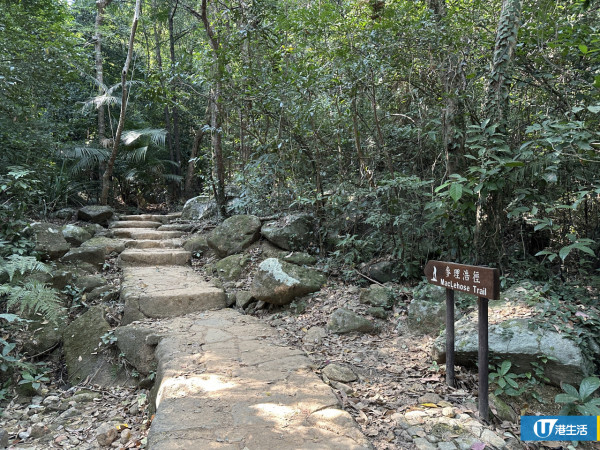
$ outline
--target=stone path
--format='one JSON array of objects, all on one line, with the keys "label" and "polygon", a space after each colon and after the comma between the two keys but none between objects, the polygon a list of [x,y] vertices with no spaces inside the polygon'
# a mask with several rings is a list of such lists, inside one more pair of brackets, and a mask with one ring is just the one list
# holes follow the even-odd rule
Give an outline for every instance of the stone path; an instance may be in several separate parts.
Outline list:
[{"label": "stone path", "polygon": [[115,331],[119,344],[127,359],[139,370],[146,373],[156,366],[156,379],[153,391],[156,407],[156,414],[148,435],[148,448],[158,450],[230,449],[243,450],[286,449],[367,449],[372,447],[350,415],[340,408],[335,394],[312,370],[310,361],[301,350],[276,345],[277,331],[253,317],[243,315],[232,309],[225,309],[225,295],[223,291],[205,282],[188,265],[192,255],[180,248],[182,231],[165,224],[171,217],[143,215],[126,217],[112,225],[116,236],[129,239],[126,245],[128,249],[121,253],[119,263],[123,268],[122,299],[125,303],[124,325]]}]

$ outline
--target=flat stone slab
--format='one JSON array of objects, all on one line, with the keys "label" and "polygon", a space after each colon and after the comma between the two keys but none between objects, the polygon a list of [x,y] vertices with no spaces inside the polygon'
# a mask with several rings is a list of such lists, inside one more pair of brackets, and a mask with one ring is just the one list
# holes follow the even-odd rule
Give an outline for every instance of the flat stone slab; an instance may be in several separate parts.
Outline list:
[{"label": "flat stone slab", "polygon": [[125,250],[119,255],[118,262],[119,267],[147,265],[156,266],[189,265],[191,261],[191,252],[182,249],[170,248],[151,248],[139,249],[131,248]]},{"label": "flat stone slab", "polygon": [[161,222],[153,221],[145,221],[139,220],[125,221],[121,220],[123,221],[119,221],[111,223],[110,228],[114,229],[121,228],[142,228],[155,229],[160,227],[163,225]]},{"label": "flat stone slab", "polygon": [[121,296],[121,301],[125,303],[124,313],[122,323],[127,324],[133,321],[148,318],[164,318],[180,316],[193,312],[224,308],[226,304],[226,296],[224,291],[204,281],[202,277],[189,267],[179,266],[164,266],[160,267],[127,267],[123,269]]},{"label": "flat stone slab", "polygon": [[141,240],[163,240],[169,239],[178,238],[184,235],[185,233],[181,231],[159,231],[151,229],[135,228],[115,228],[114,233],[115,237],[121,238],[125,238]]},{"label": "flat stone slab", "polygon": [[154,352],[157,362],[156,384],[154,388],[156,411],[148,436],[148,449],[159,450],[210,449],[325,449],[354,450],[372,448],[349,414],[340,408],[335,394],[312,370],[310,361],[301,350],[277,345],[277,331],[253,317],[244,315],[230,309],[203,313],[195,313],[173,319],[135,323],[130,331],[140,333],[140,340],[148,346],[157,345]]},{"label": "flat stone slab", "polygon": [[182,239],[169,239],[165,240],[125,240],[125,248],[141,249],[158,248],[177,248],[182,247],[183,243]]},{"label": "flat stone slab", "polygon": [[194,224],[188,223],[168,223],[170,224],[165,224],[160,226],[158,229],[160,231],[181,231],[188,232],[192,231],[195,226]]},{"label": "flat stone slab", "polygon": [[148,214],[143,214],[139,215],[125,215],[120,217],[120,221],[154,221],[164,223],[168,223],[169,219],[166,215]]}]

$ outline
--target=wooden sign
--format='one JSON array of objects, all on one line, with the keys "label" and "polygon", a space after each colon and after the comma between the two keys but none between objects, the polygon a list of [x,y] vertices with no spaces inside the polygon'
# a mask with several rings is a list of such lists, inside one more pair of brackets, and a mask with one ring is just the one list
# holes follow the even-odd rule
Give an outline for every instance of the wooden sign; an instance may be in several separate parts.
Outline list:
[{"label": "wooden sign", "polygon": [[478,297],[496,300],[500,298],[499,270],[497,269],[478,266],[466,265],[440,261],[429,261],[425,268],[425,274],[429,283],[440,286],[445,288],[459,291],[478,296]]}]

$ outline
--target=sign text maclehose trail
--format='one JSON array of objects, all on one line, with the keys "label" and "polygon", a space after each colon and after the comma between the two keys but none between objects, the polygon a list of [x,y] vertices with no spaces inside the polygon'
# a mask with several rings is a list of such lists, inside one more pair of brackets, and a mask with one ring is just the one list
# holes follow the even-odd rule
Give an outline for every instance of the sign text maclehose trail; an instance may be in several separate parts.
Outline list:
[{"label": "sign text maclehose trail", "polygon": [[499,299],[500,294],[499,279],[499,273],[498,269],[489,268],[438,261],[429,261],[425,268],[425,274],[429,283],[449,289],[465,292],[476,296],[495,300]]}]

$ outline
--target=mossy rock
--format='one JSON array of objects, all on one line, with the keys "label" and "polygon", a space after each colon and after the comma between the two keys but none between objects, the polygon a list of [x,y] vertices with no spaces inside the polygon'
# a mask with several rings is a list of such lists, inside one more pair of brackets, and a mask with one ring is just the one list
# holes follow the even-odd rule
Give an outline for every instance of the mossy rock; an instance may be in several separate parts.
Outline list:
[{"label": "mossy rock", "polygon": [[249,263],[251,259],[249,255],[241,254],[233,255],[226,257],[215,263],[207,266],[206,268],[208,272],[219,277],[224,280],[229,281],[234,281],[240,278],[244,269]]}]

